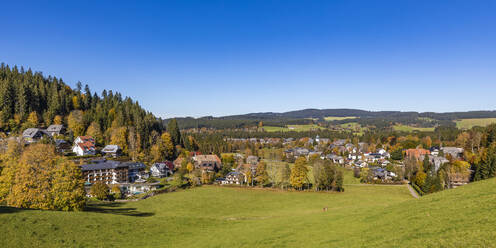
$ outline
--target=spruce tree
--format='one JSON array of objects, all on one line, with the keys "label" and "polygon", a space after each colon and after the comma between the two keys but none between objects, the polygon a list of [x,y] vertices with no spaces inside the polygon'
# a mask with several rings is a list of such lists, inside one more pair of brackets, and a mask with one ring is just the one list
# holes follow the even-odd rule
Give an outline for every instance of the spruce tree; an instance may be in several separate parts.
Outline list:
[{"label": "spruce tree", "polygon": [[177,122],[177,121],[175,118],[170,120],[167,127],[167,131],[170,133],[172,141],[173,141],[174,145],[182,145],[181,135]]}]

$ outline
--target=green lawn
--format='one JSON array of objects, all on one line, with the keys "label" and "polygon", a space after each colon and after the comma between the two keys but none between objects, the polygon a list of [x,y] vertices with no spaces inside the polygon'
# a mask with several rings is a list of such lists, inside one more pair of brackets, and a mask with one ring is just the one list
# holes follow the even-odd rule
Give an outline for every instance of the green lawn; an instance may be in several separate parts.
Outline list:
[{"label": "green lawn", "polygon": [[484,127],[491,124],[496,123],[496,118],[480,118],[476,119],[462,119],[454,121],[456,122],[456,124],[457,128],[462,129],[469,129],[475,126],[479,126]]},{"label": "green lawn", "polygon": [[415,127],[404,125],[396,125],[392,127],[395,131],[408,132],[420,131],[421,132],[430,132],[434,131],[435,128],[433,127],[425,128],[419,127]]},{"label": "green lawn", "polygon": [[[496,235],[496,197],[496,180],[490,180],[423,197],[419,200],[412,198],[405,186],[383,186],[365,185],[347,186],[344,193],[287,192],[282,191],[206,186],[184,191],[160,195],[146,200],[110,206],[95,206],[92,212],[59,212],[0,208],[0,244],[4,247],[471,247],[495,247]],[[327,212],[322,211],[322,207],[329,207]]]}]

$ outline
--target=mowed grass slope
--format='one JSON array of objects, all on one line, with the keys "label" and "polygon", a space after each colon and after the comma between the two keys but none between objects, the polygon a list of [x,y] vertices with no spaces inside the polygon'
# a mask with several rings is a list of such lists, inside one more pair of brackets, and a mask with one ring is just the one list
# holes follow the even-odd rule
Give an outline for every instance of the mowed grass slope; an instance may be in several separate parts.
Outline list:
[{"label": "mowed grass slope", "polygon": [[[288,192],[265,190],[208,186],[185,191],[161,195],[145,200],[105,208],[101,207],[96,212],[57,212],[0,208],[0,226],[4,227],[0,235],[1,247],[440,247],[494,246],[496,238],[496,180],[491,180],[427,196],[418,200],[412,198],[405,186],[381,186],[365,185],[347,186],[345,193]],[[326,212],[322,211],[323,206],[330,209]]]}]

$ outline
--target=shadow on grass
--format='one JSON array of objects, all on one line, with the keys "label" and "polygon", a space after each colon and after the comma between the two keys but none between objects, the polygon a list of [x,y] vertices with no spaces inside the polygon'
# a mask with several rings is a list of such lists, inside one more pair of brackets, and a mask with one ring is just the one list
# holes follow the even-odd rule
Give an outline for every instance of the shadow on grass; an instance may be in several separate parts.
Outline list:
[{"label": "shadow on grass", "polygon": [[11,207],[5,206],[0,206],[0,214],[5,214],[14,213],[27,210],[28,209],[23,209]]},{"label": "shadow on grass", "polygon": [[90,203],[85,207],[84,211],[99,213],[106,214],[122,215],[126,216],[141,217],[149,217],[154,215],[154,213],[137,211],[136,208],[124,208],[122,207],[123,203],[119,202],[100,202],[96,203]]}]

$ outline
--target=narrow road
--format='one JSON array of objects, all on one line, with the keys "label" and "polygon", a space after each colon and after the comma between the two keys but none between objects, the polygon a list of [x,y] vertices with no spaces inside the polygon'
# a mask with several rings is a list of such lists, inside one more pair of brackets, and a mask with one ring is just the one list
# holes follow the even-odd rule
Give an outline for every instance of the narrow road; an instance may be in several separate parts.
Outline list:
[{"label": "narrow road", "polygon": [[406,184],[411,194],[414,198],[418,199],[419,197],[418,193],[414,190],[410,184]]},{"label": "narrow road", "polygon": [[[368,187],[372,186],[385,187],[383,186],[396,187],[401,187],[405,186],[403,184],[399,185],[395,185],[381,184],[343,184],[343,186],[368,186]],[[410,193],[414,198],[419,199],[420,197],[416,191],[412,188],[410,184],[406,184],[406,186],[410,192]]]}]

